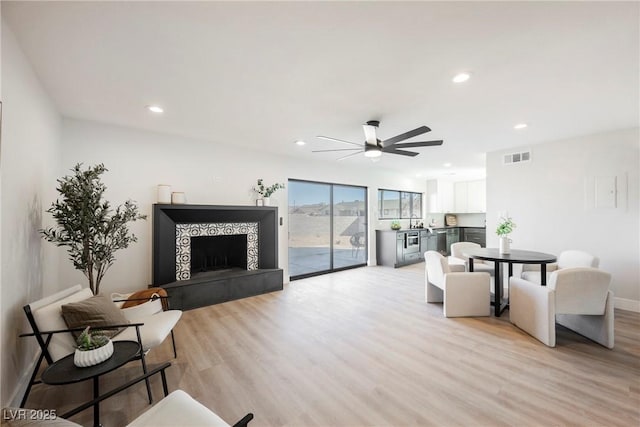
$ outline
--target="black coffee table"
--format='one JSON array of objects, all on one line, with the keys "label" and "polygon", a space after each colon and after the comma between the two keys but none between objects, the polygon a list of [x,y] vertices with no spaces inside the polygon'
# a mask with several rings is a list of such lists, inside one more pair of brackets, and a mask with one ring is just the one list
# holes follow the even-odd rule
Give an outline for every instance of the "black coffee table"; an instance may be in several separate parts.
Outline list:
[{"label": "black coffee table", "polygon": [[[43,373],[41,378],[42,382],[51,385],[61,385],[74,383],[84,381],[89,379],[93,379],[93,399],[96,400],[100,397],[99,386],[99,376],[112,371],[124,365],[138,356],[141,350],[139,342],[134,341],[118,341],[113,342],[114,350],[113,355],[105,361],[99,364],[88,367],[76,367],[74,363],[74,355],[73,353],[57,361],[48,367]],[[100,426],[99,402],[94,403],[94,427]],[[77,408],[61,416],[62,418],[66,418],[78,412]]]},{"label": "black coffee table", "polygon": [[473,267],[474,259],[478,259],[490,261],[494,261],[495,265],[494,282],[494,312],[496,317],[499,317],[501,313],[509,304],[502,301],[502,277],[500,269],[500,263],[508,263],[508,278],[513,275],[513,264],[540,264],[541,268],[541,285],[546,287],[546,264],[557,261],[554,255],[539,252],[524,250],[511,250],[509,254],[500,253],[499,248],[470,248],[463,251],[463,255],[469,258],[468,270],[473,273]]}]

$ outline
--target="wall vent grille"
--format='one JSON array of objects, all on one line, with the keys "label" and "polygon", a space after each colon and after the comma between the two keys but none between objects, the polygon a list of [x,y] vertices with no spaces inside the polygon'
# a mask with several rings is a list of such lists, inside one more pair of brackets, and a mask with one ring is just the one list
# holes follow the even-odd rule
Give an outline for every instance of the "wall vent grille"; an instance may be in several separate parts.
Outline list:
[{"label": "wall vent grille", "polygon": [[503,157],[503,164],[508,165],[513,164],[517,164],[531,161],[531,150],[522,151],[513,153],[505,154]]}]

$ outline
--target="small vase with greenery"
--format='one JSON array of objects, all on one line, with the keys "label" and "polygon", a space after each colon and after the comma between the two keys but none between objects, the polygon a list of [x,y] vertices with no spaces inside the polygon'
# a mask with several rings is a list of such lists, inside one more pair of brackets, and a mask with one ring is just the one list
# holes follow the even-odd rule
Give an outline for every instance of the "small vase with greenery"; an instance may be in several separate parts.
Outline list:
[{"label": "small vase with greenery", "polygon": [[114,350],[112,341],[100,331],[90,331],[90,327],[86,327],[82,333],[78,337],[76,343],[77,344],[76,351],[74,355],[74,364],[79,367],[93,366],[106,360],[112,355]]},{"label": "small vase with greenery", "polygon": [[263,179],[257,179],[257,186],[252,189],[258,194],[263,201],[263,205],[268,205],[270,196],[274,193],[279,189],[284,189],[285,185],[282,183],[276,183],[270,186],[265,186]]},{"label": "small vase with greenery", "polygon": [[499,221],[498,226],[496,230],[496,234],[500,237],[499,247],[500,253],[510,253],[510,247],[511,239],[509,239],[509,235],[513,230],[516,226],[511,217],[501,217]]},{"label": "small vase with greenery", "polygon": [[129,244],[137,241],[136,236],[128,231],[128,223],[147,218],[139,213],[136,203],[130,200],[112,210],[110,203],[102,198],[106,188],[99,178],[107,169],[101,164],[83,170],[80,162],[72,170],[74,174],[58,179],[58,188],[61,198],[55,201],[47,211],[52,214],[58,226],[40,230],[44,239],[59,246],[67,246],[68,255],[75,268],[83,272],[88,279],[92,292],[97,295],[100,289],[100,284],[105,273],[115,260],[114,254],[117,250],[127,248]]},{"label": "small vase with greenery", "polygon": [[401,225],[399,220],[393,220],[390,226],[392,230],[399,230],[401,229]]}]

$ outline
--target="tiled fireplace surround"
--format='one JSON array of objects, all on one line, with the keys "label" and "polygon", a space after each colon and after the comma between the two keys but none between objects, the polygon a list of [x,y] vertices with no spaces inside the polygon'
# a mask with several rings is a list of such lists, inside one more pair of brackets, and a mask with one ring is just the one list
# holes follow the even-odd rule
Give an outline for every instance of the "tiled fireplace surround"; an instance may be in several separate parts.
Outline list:
[{"label": "tiled fireplace surround", "polygon": [[[153,286],[165,287],[170,297],[170,303],[172,307],[184,310],[283,289],[283,272],[278,267],[277,255],[278,251],[277,239],[278,227],[277,207],[227,206],[201,205],[175,205],[155,204],[153,214]],[[247,247],[247,266],[246,270],[236,268],[230,271],[201,273],[191,276],[191,238],[206,236],[228,236],[230,235],[246,235]]]}]

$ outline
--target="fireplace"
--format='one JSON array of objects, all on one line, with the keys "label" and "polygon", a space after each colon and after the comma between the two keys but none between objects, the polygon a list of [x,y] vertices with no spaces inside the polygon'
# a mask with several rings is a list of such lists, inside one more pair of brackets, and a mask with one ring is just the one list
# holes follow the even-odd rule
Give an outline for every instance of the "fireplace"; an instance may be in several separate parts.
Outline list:
[{"label": "fireplace", "polygon": [[171,298],[170,302],[173,307],[184,310],[283,289],[283,271],[278,269],[277,250],[277,207],[186,205],[170,205],[156,204],[154,208],[153,285],[165,288]]}]

